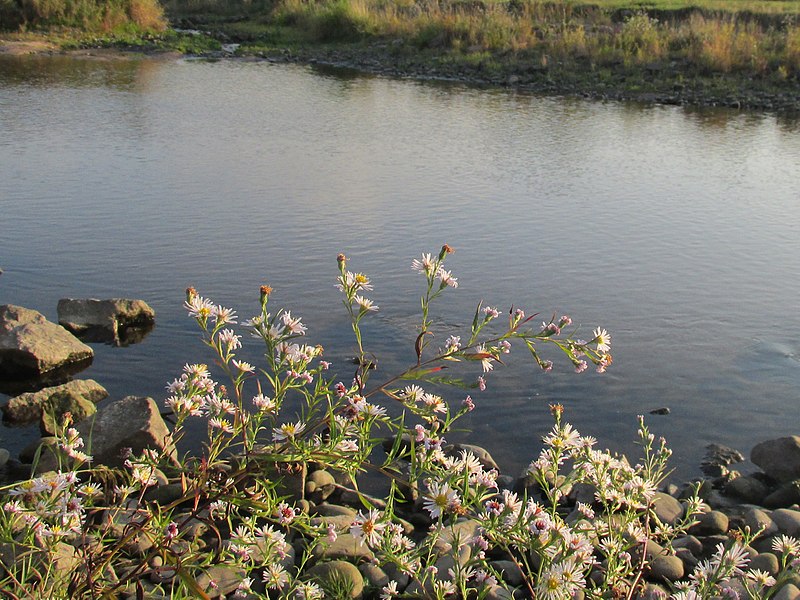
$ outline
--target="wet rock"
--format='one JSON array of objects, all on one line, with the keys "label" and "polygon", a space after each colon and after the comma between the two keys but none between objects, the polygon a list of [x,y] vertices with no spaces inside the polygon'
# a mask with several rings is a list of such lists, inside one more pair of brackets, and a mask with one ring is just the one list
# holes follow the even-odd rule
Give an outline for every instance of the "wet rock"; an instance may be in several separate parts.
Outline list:
[{"label": "wet rock", "polygon": [[49,426],[43,428],[43,432],[53,434],[55,431],[52,425],[54,415],[59,422],[65,413],[70,411],[76,423],[96,412],[95,404],[109,395],[100,384],[93,380],[75,380],[62,385],[45,388],[37,392],[30,392],[21,394],[10,399],[2,408],[4,419],[15,424],[21,424],[33,422],[42,419],[44,415],[48,416]]},{"label": "wet rock", "polygon": [[317,564],[306,572],[312,580],[319,582],[323,587],[335,585],[337,590],[349,590],[348,594],[335,597],[339,600],[345,600],[346,598],[357,599],[362,597],[364,588],[364,580],[361,573],[357,567],[351,563],[339,560]]},{"label": "wet rock", "polygon": [[141,340],[155,324],[155,312],[145,301],[118,298],[105,300],[91,299],[61,299],[58,303],[58,319],[60,324],[74,333],[90,341],[103,341],[125,345]]},{"label": "wet rock", "polygon": [[755,446],[751,452],[751,461],[762,469],[768,475],[779,482],[788,482],[800,478],[800,436],[789,436],[763,442]]},{"label": "wet rock", "polygon": [[93,356],[93,350],[61,327],[49,321],[37,311],[14,305],[1,305],[0,310],[0,380],[22,381],[46,378],[53,379],[63,375],[68,375],[89,365]]},{"label": "wet rock", "polygon": [[654,415],[658,415],[663,416],[668,415],[672,412],[671,411],[669,407],[663,407],[655,409],[654,409],[649,412],[649,414]]},{"label": "wet rock", "polygon": [[740,451],[724,445],[712,443],[706,446],[706,454],[703,460],[703,464],[714,464],[727,466],[733,464],[739,463],[744,461],[745,457]]}]

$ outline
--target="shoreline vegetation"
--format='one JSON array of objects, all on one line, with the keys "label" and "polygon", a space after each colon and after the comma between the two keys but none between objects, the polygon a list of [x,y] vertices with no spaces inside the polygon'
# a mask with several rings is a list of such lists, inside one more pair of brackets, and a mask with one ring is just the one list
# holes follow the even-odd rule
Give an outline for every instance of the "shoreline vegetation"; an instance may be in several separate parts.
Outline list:
[{"label": "shoreline vegetation", "polygon": [[[213,362],[189,364],[168,385],[164,401],[130,395],[96,409],[106,390],[90,379],[15,397],[2,412],[45,424],[46,437],[19,461],[0,454],[0,591],[9,599],[230,600],[609,600],[800,600],[800,436],[767,440],[751,449],[750,458],[762,471],[743,476],[727,467],[745,459],[738,451],[718,445],[703,466],[708,477],[680,486],[668,483],[671,449],[638,418],[636,452],[630,459],[607,451],[564,420],[564,406],[550,404],[553,427],[541,439],[541,450],[518,477],[503,474],[485,447],[446,441],[460,419],[481,404],[481,393],[499,377],[507,354],[523,352],[535,372],[571,368],[576,374],[613,368],[611,333],[599,326],[579,340],[579,327],[568,314],[545,321],[513,304],[508,311],[478,301],[474,316],[457,327],[443,326],[444,297],[460,286],[447,260],[454,250],[446,243],[438,253],[421,253],[409,266],[421,278],[420,322],[406,331],[416,354],[401,371],[384,373],[362,334],[378,308],[370,297],[374,284],[365,273],[350,270],[346,255],[337,255],[339,290],[355,343],[356,361],[328,356],[298,314],[270,303],[271,286],[259,287],[260,311],[246,319],[188,287],[184,306]],[[0,382],[44,377],[93,355],[91,349],[65,330],[84,335],[97,325],[118,333],[127,326],[153,326],[156,314],[141,300],[61,299],[58,326],[33,309],[0,305]],[[200,453],[183,453],[179,448],[193,422],[206,432]],[[260,368],[239,358],[245,333],[264,349]]]},{"label": "shoreline vegetation", "polygon": [[0,0],[0,23],[7,32],[0,38],[18,45],[49,42],[62,51],[107,48],[145,52],[171,51],[204,56],[235,56],[337,65],[394,76],[443,79],[517,88],[540,93],[682,105],[710,105],[800,114],[800,1],[773,0],[700,0],[693,4],[671,0],[654,0],[645,5],[629,0],[596,0],[592,3],[544,2],[529,0],[442,0],[438,2],[405,0],[246,0],[167,0],[163,6],[152,0]]}]

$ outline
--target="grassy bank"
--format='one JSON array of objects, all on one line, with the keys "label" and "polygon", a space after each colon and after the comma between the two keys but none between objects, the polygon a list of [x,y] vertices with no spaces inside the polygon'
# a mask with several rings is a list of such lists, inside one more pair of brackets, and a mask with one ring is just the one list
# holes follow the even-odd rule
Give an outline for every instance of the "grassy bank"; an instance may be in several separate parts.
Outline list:
[{"label": "grassy bank", "polygon": [[[776,0],[666,0],[593,0],[590,4],[565,1],[510,0],[165,0],[164,10],[175,27],[201,30],[216,40],[240,43],[239,54],[332,62],[390,74],[443,77],[486,83],[517,86],[545,92],[572,93],[611,98],[636,98],[671,103],[714,104],[796,111],[800,106],[800,1]],[[185,51],[205,51],[215,46],[205,36],[161,36],[152,43]],[[74,27],[82,13],[75,8],[69,17],[39,18],[38,23],[69,21]],[[0,0],[6,7],[9,2],[53,2],[57,0]],[[149,24],[157,25],[161,15],[152,9]],[[114,2],[145,3],[155,0],[110,0]],[[100,0],[58,0],[62,2],[96,2]],[[106,22],[96,16],[86,21]]]},{"label": "grassy bank", "polygon": [[305,58],[344,63],[390,73],[438,76],[527,87],[542,91],[571,92],[610,97],[640,97],[671,102],[770,107],[796,106],[800,88],[800,1],[706,0],[693,5],[672,0],[655,0],[646,6],[627,0],[603,0],[590,4],[525,0],[443,0],[439,2],[368,0],[225,2],[218,0],[169,0],[165,10],[177,22],[205,29],[242,44],[239,53],[272,55],[280,51]]}]

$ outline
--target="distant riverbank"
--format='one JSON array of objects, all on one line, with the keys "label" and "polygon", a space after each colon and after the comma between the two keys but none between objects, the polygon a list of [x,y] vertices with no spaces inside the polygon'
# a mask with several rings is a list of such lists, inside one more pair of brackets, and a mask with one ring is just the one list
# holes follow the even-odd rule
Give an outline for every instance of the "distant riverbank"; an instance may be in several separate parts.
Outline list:
[{"label": "distant riverbank", "polygon": [[393,76],[444,79],[517,88],[538,93],[680,105],[719,106],[800,114],[800,2],[730,2],[725,10],[712,3],[694,7],[655,4],[646,11],[604,0],[598,6],[516,0],[508,2],[381,3],[371,0],[341,0],[308,4],[294,0],[219,3],[214,0],[190,3],[174,0],[164,7],[172,29],[130,27],[108,31],[51,28],[52,34],[11,34],[5,50],[44,52],[107,48],[151,54],[169,51],[212,57],[234,56],[335,65]]}]

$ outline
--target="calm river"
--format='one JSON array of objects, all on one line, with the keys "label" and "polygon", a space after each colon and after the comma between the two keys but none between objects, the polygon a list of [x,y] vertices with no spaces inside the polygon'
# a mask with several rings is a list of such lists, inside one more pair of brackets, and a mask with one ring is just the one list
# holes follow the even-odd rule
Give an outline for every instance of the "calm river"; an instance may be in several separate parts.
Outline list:
[{"label": "calm river", "polygon": [[[98,379],[116,399],[129,393],[165,398],[164,386],[186,362],[210,361],[181,305],[187,284],[247,317],[255,313],[261,283],[275,287],[274,302],[305,318],[311,342],[325,344],[334,370],[349,382],[353,345],[334,284],[337,252],[347,253],[352,268],[371,275],[380,311],[366,323],[366,341],[386,375],[411,360],[422,278],[410,270],[411,259],[446,242],[457,250],[449,261],[460,287],[445,294],[434,314],[438,324],[455,327],[470,323],[476,302],[573,316],[587,338],[596,324],[612,332],[615,363],[607,374],[577,374],[562,360],[549,375],[531,367],[521,351],[491,377],[487,391],[472,393],[478,407],[463,424],[473,431],[470,440],[488,447],[505,471],[516,474],[538,451],[540,438],[550,427],[548,403],[564,403],[568,420],[612,449],[632,452],[637,415],[668,406],[670,415],[647,417],[653,431],[670,440],[679,477],[695,475],[706,444],[716,441],[748,452],[757,441],[800,431],[800,125],[770,116],[589,102],[321,71],[299,66],[233,61],[114,61],[0,56],[0,268],[0,302],[31,306],[56,321],[56,303],[62,297],[130,297],[146,299],[157,311],[157,327],[142,343],[124,348],[97,345],[94,365],[80,376]],[[36,431],[1,428],[0,445],[15,448],[36,436]],[[244,356],[256,362],[258,347],[247,347]]]}]

